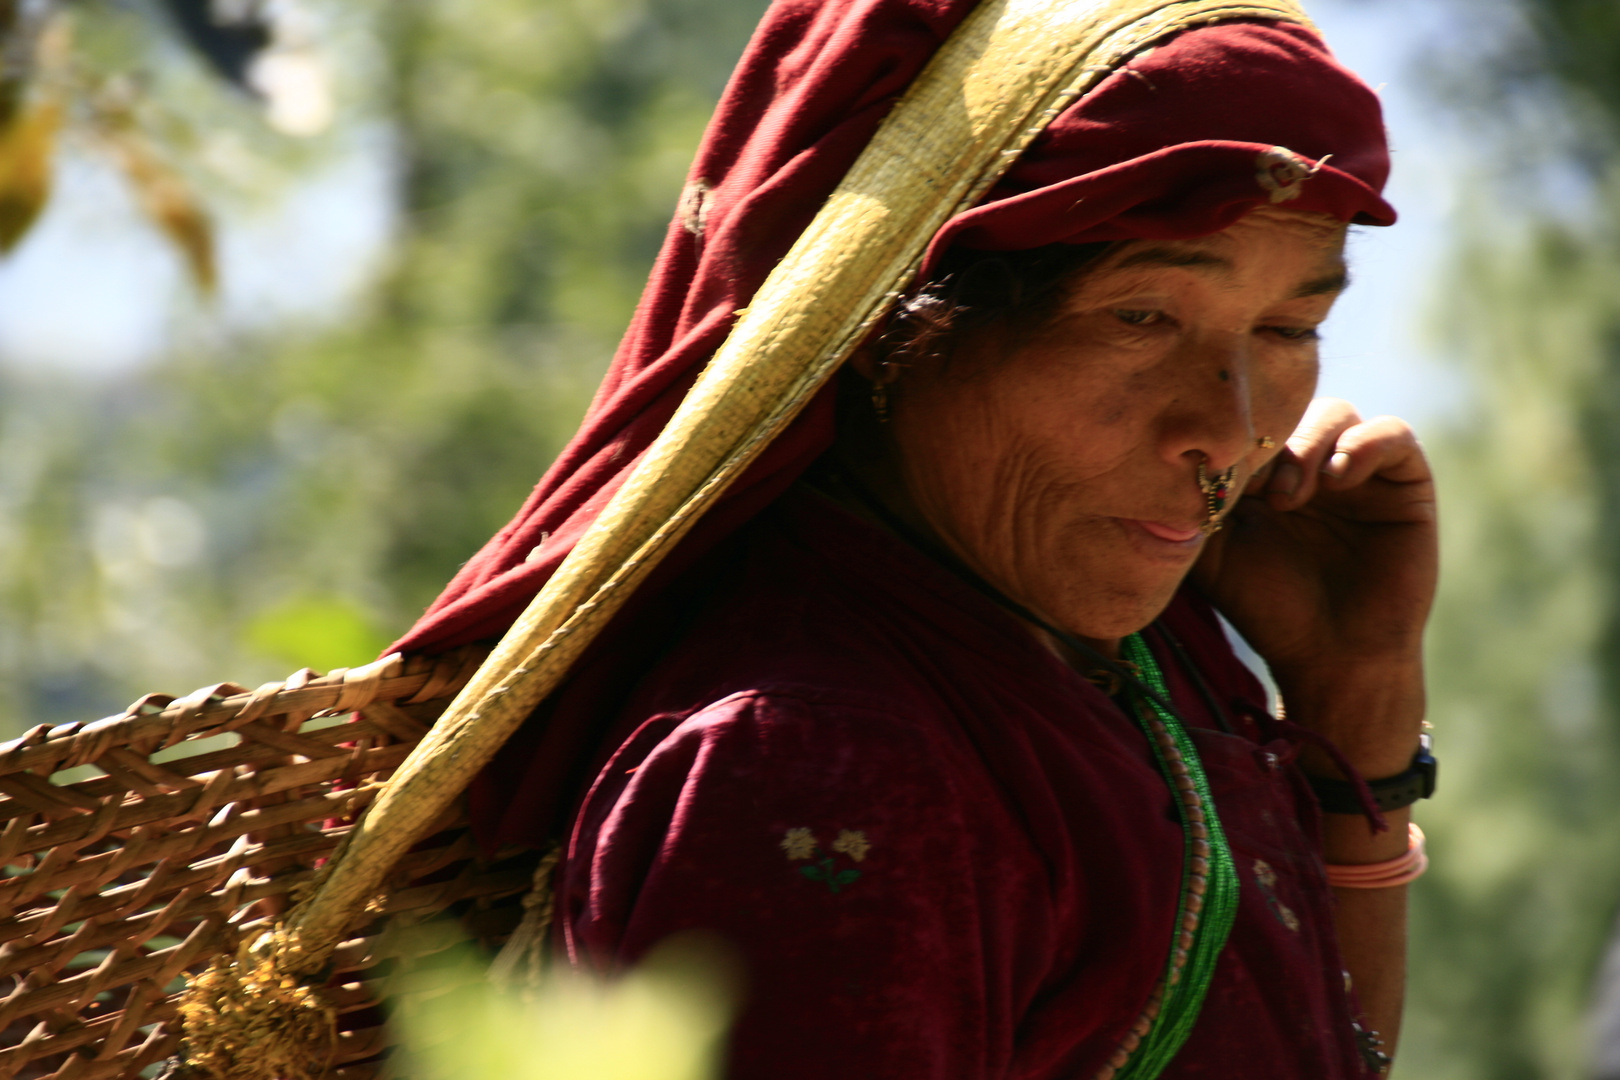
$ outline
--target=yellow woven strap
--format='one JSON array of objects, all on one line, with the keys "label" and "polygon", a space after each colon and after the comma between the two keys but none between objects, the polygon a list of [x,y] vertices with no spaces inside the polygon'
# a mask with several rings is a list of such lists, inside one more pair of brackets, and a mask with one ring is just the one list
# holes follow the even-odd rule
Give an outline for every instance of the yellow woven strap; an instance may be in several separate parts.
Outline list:
[{"label": "yellow woven strap", "polygon": [[[347,929],[363,920],[365,904],[382,888],[389,870],[552,689],[645,576],[825,383],[908,283],[930,239],[950,217],[978,200],[1049,121],[1124,60],[1165,35],[1197,25],[1248,18],[1273,18],[1310,25],[1294,0],[983,0],[920,74],[815,219],[767,279],[664,430],[579,543],[374,802],[309,899],[293,909],[277,932],[245,947],[240,961],[263,979],[277,973],[301,982],[320,971]],[[191,1061],[216,1075],[269,1080],[252,1048],[234,1058],[194,1023],[188,1030]],[[256,1032],[320,1031],[322,1024],[264,1020],[248,1025]],[[320,1049],[310,1045],[310,1076],[321,1072]]]}]

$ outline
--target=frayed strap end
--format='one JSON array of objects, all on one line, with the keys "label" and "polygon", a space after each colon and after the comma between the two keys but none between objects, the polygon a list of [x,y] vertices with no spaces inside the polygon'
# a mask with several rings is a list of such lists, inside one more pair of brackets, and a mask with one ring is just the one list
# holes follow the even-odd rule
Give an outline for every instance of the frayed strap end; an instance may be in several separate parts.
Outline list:
[{"label": "frayed strap end", "polygon": [[1369,825],[1370,833],[1375,836],[1388,831],[1390,827],[1386,817],[1379,807],[1366,779],[1350,762],[1334,742],[1321,734],[1280,717],[1273,721],[1274,728],[1279,735],[1296,741],[1310,743],[1326,753],[1355,789],[1356,798]]}]

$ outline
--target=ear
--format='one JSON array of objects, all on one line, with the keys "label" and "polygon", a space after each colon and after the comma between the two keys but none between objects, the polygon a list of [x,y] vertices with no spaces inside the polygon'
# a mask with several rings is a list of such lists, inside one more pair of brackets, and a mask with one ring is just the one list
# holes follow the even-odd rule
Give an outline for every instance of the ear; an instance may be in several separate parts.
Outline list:
[{"label": "ear", "polygon": [[845,363],[869,382],[876,382],[879,360],[876,349],[871,344],[861,344]]}]

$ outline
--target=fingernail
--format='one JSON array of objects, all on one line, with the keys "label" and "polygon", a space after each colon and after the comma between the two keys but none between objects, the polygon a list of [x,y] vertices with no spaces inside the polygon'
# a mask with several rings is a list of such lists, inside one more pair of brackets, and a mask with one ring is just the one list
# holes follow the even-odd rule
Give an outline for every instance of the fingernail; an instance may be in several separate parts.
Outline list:
[{"label": "fingernail", "polygon": [[1323,466],[1322,471],[1329,476],[1338,477],[1348,472],[1351,462],[1350,456],[1343,452],[1337,452],[1331,456]]},{"label": "fingernail", "polygon": [[1286,496],[1291,496],[1298,488],[1303,477],[1302,471],[1297,464],[1290,462],[1283,462],[1274,469],[1268,491],[1273,492]]}]

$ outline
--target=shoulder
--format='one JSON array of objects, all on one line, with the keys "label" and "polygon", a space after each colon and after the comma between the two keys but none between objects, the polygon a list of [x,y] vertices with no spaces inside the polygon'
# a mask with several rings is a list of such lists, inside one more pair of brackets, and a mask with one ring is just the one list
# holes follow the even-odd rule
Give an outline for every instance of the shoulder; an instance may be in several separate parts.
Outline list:
[{"label": "shoulder", "polygon": [[[726,697],[684,714],[650,718],[602,773],[579,820],[562,870],[558,910],[561,939],[574,962],[610,970],[634,962],[671,935],[692,932],[719,938],[742,962],[750,987],[750,1006],[732,1034],[733,1060],[758,1063],[747,1075],[799,1076],[833,1032],[841,1071],[876,1076],[918,1075],[917,1048],[941,1047],[953,1065],[926,1069],[929,1076],[983,1076],[990,1028],[1010,1032],[1020,957],[1049,955],[1054,935],[1044,865],[1006,811],[974,805],[972,770],[921,725],[836,695],[758,690]],[[986,940],[1009,945],[982,956],[974,950]]]},{"label": "shoulder", "polygon": [[597,778],[577,820],[571,858],[587,858],[608,848],[636,875],[657,863],[692,858],[692,865],[722,866],[732,861],[726,850],[747,850],[768,861],[797,860],[815,851],[828,858],[835,844],[852,847],[844,861],[862,862],[868,851],[908,852],[909,865],[955,857],[991,834],[1003,837],[1018,829],[980,762],[933,726],[850,701],[837,694],[759,690],[730,696],[685,714],[653,717],[622,745]]},{"label": "shoulder", "polygon": [[942,794],[972,773],[974,761],[947,725],[925,710],[898,711],[893,704],[858,687],[782,683],[733,693],[696,708],[653,716],[619,747],[598,783],[613,786],[612,776],[646,773],[678,776],[683,789],[698,785],[710,790],[731,789],[750,798],[763,798],[774,792],[873,799],[903,787],[913,797],[926,787]]},{"label": "shoulder", "polygon": [[730,696],[683,715],[654,716],[626,741],[598,777],[576,822],[566,870],[577,897],[574,931],[590,953],[619,953],[631,939],[644,944],[676,929],[684,920],[725,911],[728,933],[755,918],[738,912],[759,907],[780,910],[855,888],[854,909],[879,914],[893,926],[919,916],[913,907],[938,891],[941,870],[976,865],[1008,887],[1044,888],[1043,864],[981,766],[923,725],[832,694],[759,690]]}]

